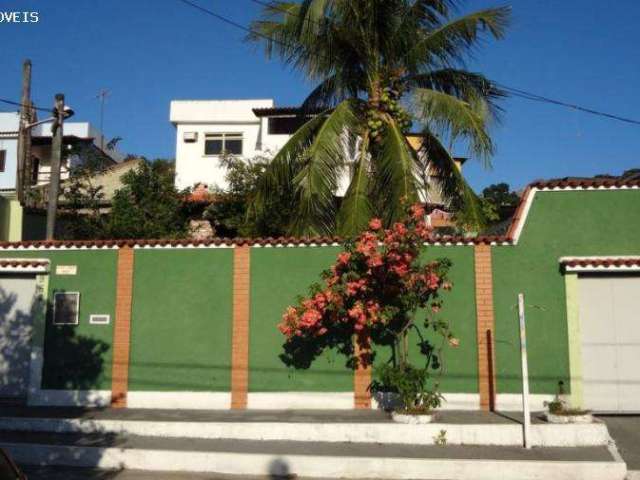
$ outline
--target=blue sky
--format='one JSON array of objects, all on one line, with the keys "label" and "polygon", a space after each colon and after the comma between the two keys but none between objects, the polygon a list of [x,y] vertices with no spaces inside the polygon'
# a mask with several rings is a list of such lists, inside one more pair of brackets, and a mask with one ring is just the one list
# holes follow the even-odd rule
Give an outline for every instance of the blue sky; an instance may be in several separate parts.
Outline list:
[{"label": "blue sky", "polygon": [[[151,157],[174,157],[175,132],[167,118],[171,99],[274,98],[279,105],[297,104],[312,86],[276,61],[267,62],[259,49],[243,42],[244,33],[174,0],[0,0],[0,11],[38,11],[40,22],[33,24],[0,24],[0,98],[19,99],[22,59],[33,59],[33,96],[36,104],[49,106],[56,91],[64,92],[77,113],[76,119],[98,123],[99,114],[97,94],[102,87],[111,91],[104,118],[107,137],[122,136],[121,150]],[[514,0],[510,1],[470,0],[463,4],[463,12],[508,3],[513,8],[513,21],[505,41],[488,43],[469,64],[474,69],[503,84],[627,117],[640,118],[640,59],[637,47],[637,22],[640,17],[640,3],[636,0],[599,1],[595,0]],[[503,180],[518,188],[535,179],[574,175],[617,174],[628,168],[640,167],[640,127],[557,107],[514,98],[505,100],[503,124],[492,130],[497,147],[491,171],[470,160],[464,171],[475,189]],[[249,0],[194,0],[245,25],[259,14],[259,6]]]}]

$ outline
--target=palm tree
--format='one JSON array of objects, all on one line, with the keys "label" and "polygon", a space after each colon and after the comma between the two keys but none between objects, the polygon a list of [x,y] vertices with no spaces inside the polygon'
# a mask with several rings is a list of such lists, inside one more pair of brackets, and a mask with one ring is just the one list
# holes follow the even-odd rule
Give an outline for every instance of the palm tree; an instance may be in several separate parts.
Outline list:
[{"label": "palm tree", "polygon": [[[380,216],[387,225],[402,215],[403,204],[424,197],[426,170],[440,178],[442,192],[454,205],[465,210],[465,217],[480,222],[481,217],[473,192],[461,176],[444,142],[466,142],[472,154],[488,163],[494,148],[488,129],[501,113],[496,101],[505,94],[482,75],[464,70],[464,61],[485,36],[502,39],[509,17],[509,8],[491,8],[452,19],[455,0],[304,0],[300,3],[277,1],[265,3],[262,19],[253,22],[249,39],[264,45],[268,57],[278,57],[318,85],[303,103],[303,110],[323,112],[305,123],[273,159],[255,194],[254,207],[259,213],[269,199],[286,191],[294,198],[296,215],[290,227],[291,233],[301,235],[331,234],[352,235],[360,231],[371,216]],[[423,141],[419,150],[413,150],[405,136],[414,121],[422,129]],[[335,197],[339,181],[347,166],[351,172],[349,188],[341,201]],[[344,147],[345,139],[358,150],[350,163]]]}]

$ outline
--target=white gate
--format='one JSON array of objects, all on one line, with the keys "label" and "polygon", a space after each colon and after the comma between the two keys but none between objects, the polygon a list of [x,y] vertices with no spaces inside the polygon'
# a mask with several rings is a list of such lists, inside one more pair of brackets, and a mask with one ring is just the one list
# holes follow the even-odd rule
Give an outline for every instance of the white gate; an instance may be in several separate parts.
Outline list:
[{"label": "white gate", "polygon": [[36,287],[35,275],[0,274],[0,398],[26,397],[29,380],[29,367],[31,348],[31,339],[33,324],[33,309],[38,305],[35,301]]},{"label": "white gate", "polygon": [[579,314],[582,346],[583,390],[585,407],[596,411],[621,412],[640,412],[640,276],[622,275],[579,276]]}]

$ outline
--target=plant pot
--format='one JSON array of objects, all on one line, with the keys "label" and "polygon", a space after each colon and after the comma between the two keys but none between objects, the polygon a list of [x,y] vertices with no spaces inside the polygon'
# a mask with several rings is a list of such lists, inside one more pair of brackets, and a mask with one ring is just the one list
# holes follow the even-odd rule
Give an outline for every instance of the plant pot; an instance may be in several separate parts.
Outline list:
[{"label": "plant pot", "polygon": [[373,394],[373,398],[376,402],[379,409],[386,411],[391,411],[405,407],[399,395],[397,392],[381,391],[375,391]]},{"label": "plant pot", "polygon": [[585,412],[577,414],[554,414],[547,411],[544,415],[546,421],[550,423],[557,424],[582,424],[593,423],[594,419],[592,414],[589,412]]},{"label": "plant pot", "polygon": [[394,422],[408,424],[428,424],[433,422],[435,416],[432,414],[412,414],[393,411],[391,417]]}]

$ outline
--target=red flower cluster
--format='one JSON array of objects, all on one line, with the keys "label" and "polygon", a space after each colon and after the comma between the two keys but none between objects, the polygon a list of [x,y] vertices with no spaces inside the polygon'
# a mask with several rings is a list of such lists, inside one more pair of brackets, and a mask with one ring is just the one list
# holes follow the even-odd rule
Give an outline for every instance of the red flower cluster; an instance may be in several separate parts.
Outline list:
[{"label": "red flower cluster", "polygon": [[410,315],[420,308],[431,306],[434,311],[440,303],[432,303],[438,296],[439,289],[452,287],[446,278],[449,262],[445,260],[422,263],[420,259],[424,243],[430,235],[430,230],[424,222],[424,209],[418,204],[409,209],[406,221],[393,224],[390,228],[384,230],[381,219],[374,218],[370,221],[368,230],[364,231],[355,241],[347,242],[344,251],[338,255],[336,263],[323,274],[325,283],[312,286],[310,296],[304,299],[296,306],[290,306],[286,311],[278,328],[289,341],[300,339],[322,341],[322,339],[338,332],[346,342],[349,335],[357,335],[362,348],[367,347],[368,335],[375,329],[397,332],[402,329]]}]

